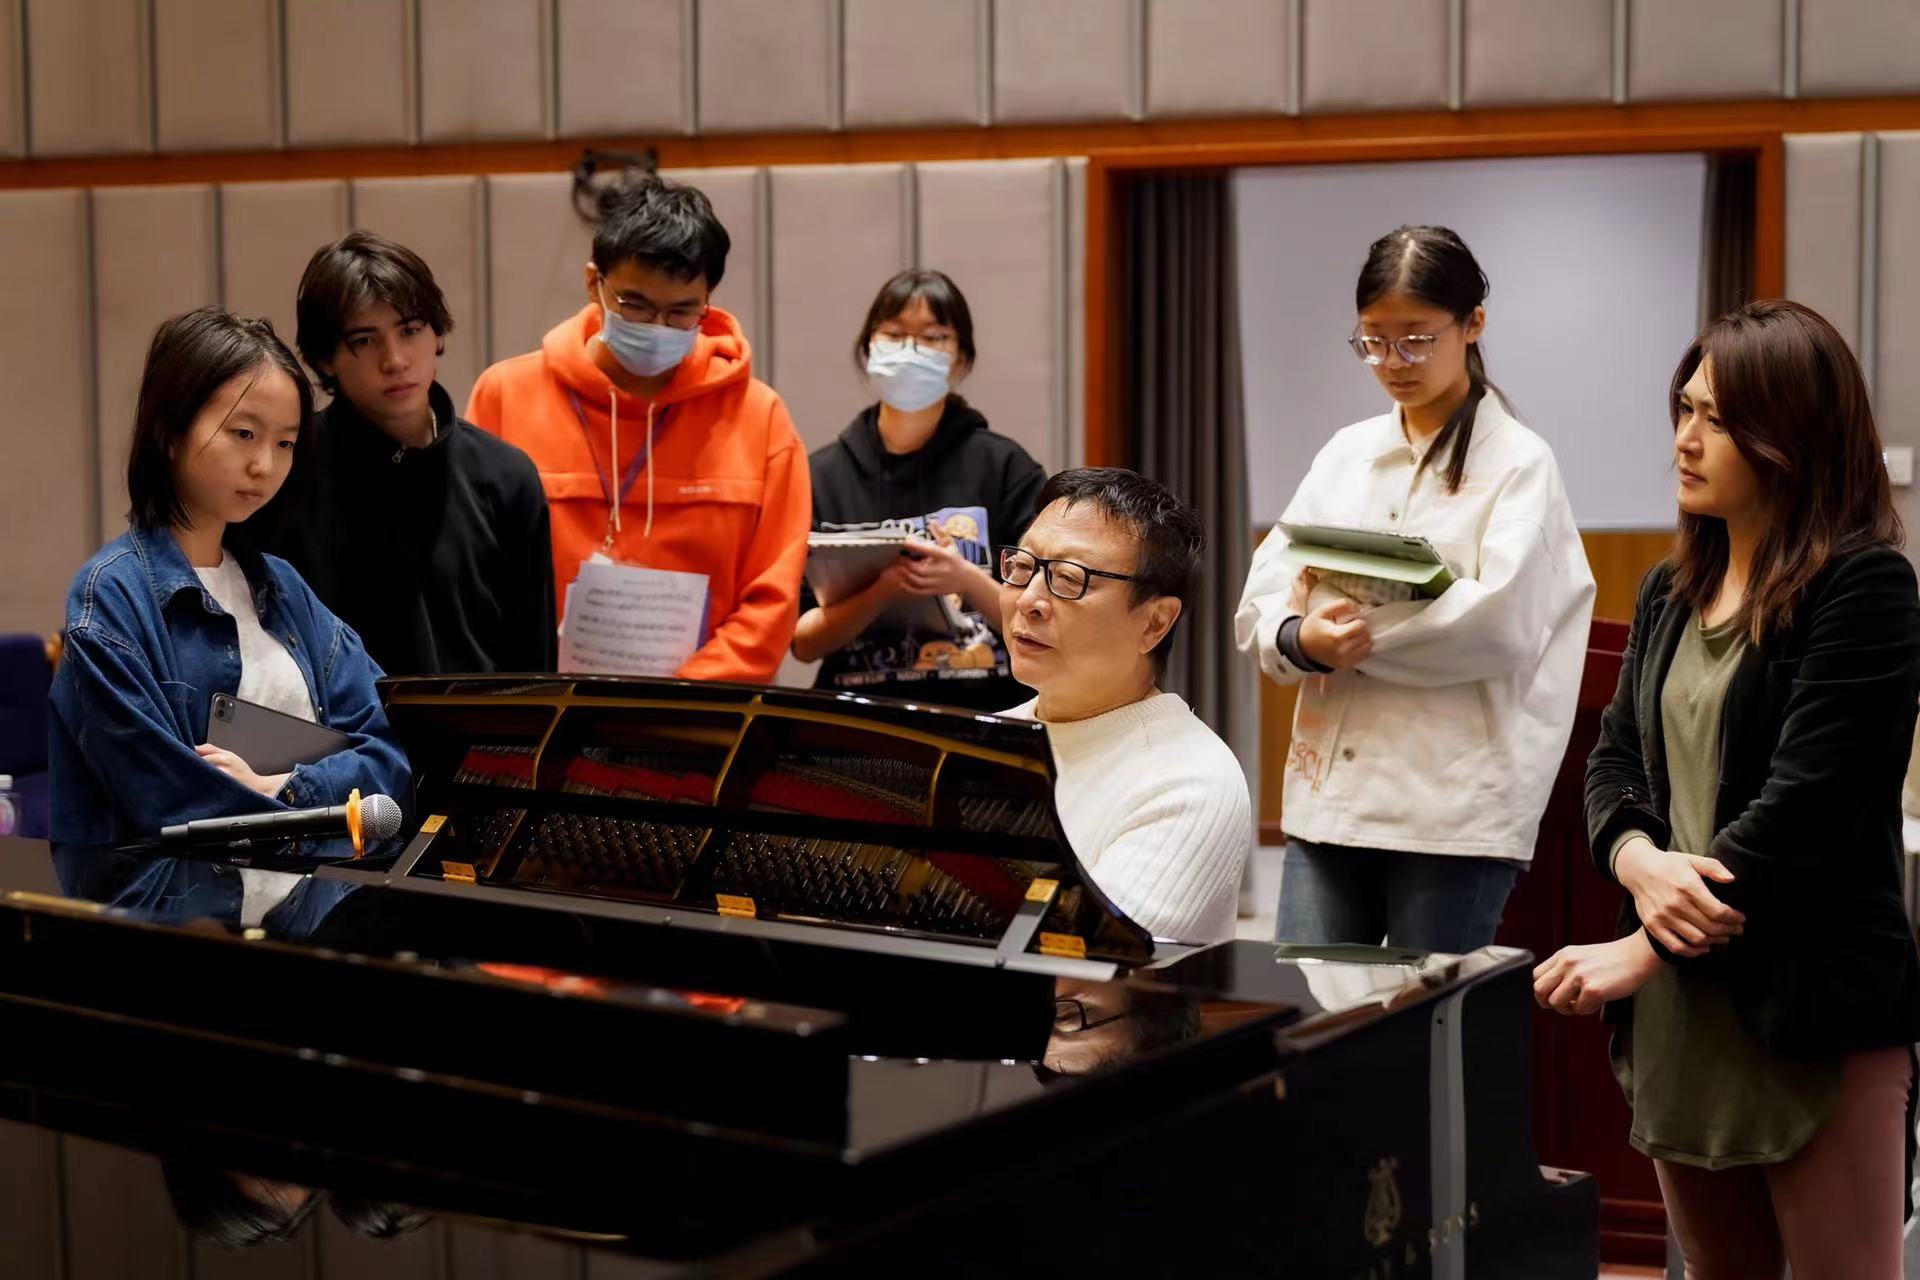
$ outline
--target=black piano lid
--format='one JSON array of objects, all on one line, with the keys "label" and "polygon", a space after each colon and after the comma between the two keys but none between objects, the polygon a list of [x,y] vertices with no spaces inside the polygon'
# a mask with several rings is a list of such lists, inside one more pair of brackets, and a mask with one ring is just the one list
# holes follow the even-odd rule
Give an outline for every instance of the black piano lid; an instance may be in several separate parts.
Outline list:
[{"label": "black piano lid", "polygon": [[852,694],[640,678],[498,675],[390,678],[380,683],[389,717],[415,768],[411,814],[419,833],[385,878],[395,888],[476,896],[660,925],[787,938],[820,945],[1033,972],[1103,976],[1150,961],[1153,943],[1086,875],[1059,823],[1053,800],[1054,766],[1042,724]]}]

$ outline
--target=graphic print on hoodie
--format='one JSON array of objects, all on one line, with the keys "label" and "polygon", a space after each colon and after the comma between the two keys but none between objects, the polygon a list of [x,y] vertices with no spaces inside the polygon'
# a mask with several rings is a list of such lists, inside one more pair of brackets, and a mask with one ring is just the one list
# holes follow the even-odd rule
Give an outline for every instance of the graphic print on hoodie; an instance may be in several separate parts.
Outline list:
[{"label": "graphic print on hoodie", "polygon": [[[878,431],[878,406],[867,407],[834,441],[810,456],[816,527],[893,522],[917,529],[938,518],[966,557],[992,574],[994,546],[1017,540],[1034,514],[1033,506],[1047,474],[1014,439],[990,431],[986,418],[957,395],[951,396],[931,439],[909,455],[888,453]],[[957,603],[962,625],[950,631],[924,633],[900,626],[885,614],[845,648],[823,659],[814,687],[994,711],[1014,706],[1033,695],[1012,678],[1005,646],[989,620]],[[801,612],[818,604],[810,589],[802,586]]]},{"label": "graphic print on hoodie", "polygon": [[607,555],[625,564],[708,576],[709,615],[704,643],[678,672],[682,678],[763,683],[773,680],[791,641],[811,519],[807,458],[784,404],[772,389],[751,375],[749,345],[736,319],[718,307],[709,310],[692,351],[653,402],[620,393],[590,354],[603,320],[599,306],[591,304],[547,333],[539,350],[502,361],[483,372],[472,393],[467,418],[531,455],[540,474],[550,507],[557,604],[587,556],[600,549],[608,531],[607,489],[631,479],[620,501],[620,528]]}]

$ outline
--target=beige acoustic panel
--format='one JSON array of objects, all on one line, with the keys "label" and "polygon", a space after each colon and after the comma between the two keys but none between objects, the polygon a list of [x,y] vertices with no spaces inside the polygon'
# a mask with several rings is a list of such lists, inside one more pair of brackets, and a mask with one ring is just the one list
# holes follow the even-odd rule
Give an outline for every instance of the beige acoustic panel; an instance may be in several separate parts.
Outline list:
[{"label": "beige acoustic panel", "polygon": [[62,1190],[66,1228],[65,1280],[119,1280],[136,1276],[144,1280],[183,1280],[188,1252],[187,1235],[172,1211],[158,1157],[73,1136],[63,1136]]},{"label": "beige acoustic panel", "polygon": [[[646,136],[656,134],[685,134],[692,131],[687,80],[687,54],[691,37],[689,0],[557,0],[555,12],[558,73],[558,132],[565,137]],[[648,52],[643,62],[634,56],[641,48]]]},{"label": "beige acoustic panel", "polygon": [[767,337],[761,299],[764,293],[760,252],[765,222],[764,171],[748,167],[667,171],[663,177],[700,189],[710,200],[716,216],[729,233],[731,246],[721,284],[712,296],[712,303],[732,313],[741,324],[753,353],[752,361],[757,376],[767,376],[763,338]]},{"label": "beige acoustic panel", "polygon": [[476,377],[487,361],[484,301],[486,296],[483,191],[480,178],[469,176],[356,180],[351,190],[354,228],[376,232],[409,247],[426,261],[448,304],[455,325],[446,337],[437,377],[462,409]]},{"label": "beige acoustic panel", "polygon": [[486,1229],[453,1221],[449,1223],[447,1256],[451,1275],[459,1280],[576,1280],[584,1270],[584,1259],[579,1247],[525,1233]]},{"label": "beige acoustic panel", "polygon": [[[228,1249],[203,1239],[191,1239],[191,1280],[320,1280],[328,1275],[312,1265],[315,1235],[320,1229],[321,1222],[331,1216],[323,1206],[295,1230],[284,1246],[263,1246],[246,1250]],[[387,1280],[376,1272],[350,1272],[355,1280]]]},{"label": "beige acoustic panel", "polygon": [[1086,392],[1087,378],[1086,345],[1087,161],[1083,156],[1067,159],[1067,269],[1065,285],[1067,376],[1066,416],[1058,449],[1060,467],[1080,467],[1086,463]]},{"label": "beige acoustic panel", "polygon": [[1462,96],[1465,106],[1611,101],[1614,0],[1465,0]]},{"label": "beige acoustic panel", "polygon": [[1788,296],[1822,313],[1857,348],[1859,337],[1861,265],[1862,135],[1855,133],[1790,135],[1785,139],[1786,159],[1785,221],[1786,244],[1785,281]]},{"label": "beige acoustic panel", "polygon": [[[317,1265],[299,1280],[449,1280],[453,1275],[468,1280],[468,1272],[448,1268],[444,1260],[449,1225],[443,1220],[432,1220],[423,1227],[392,1238],[370,1237],[346,1225],[336,1214],[322,1210],[311,1219],[306,1232],[319,1236],[315,1245]],[[496,1238],[505,1238],[515,1234],[504,1230],[485,1233]]]},{"label": "beige acoustic panel", "polygon": [[157,140],[161,152],[270,149],[279,145],[281,105],[279,10],[276,0],[153,0]]},{"label": "beige acoustic panel", "polygon": [[1798,92],[1805,97],[1911,93],[1920,88],[1920,4],[1913,0],[1800,0]]},{"label": "beige acoustic panel", "polygon": [[570,196],[571,180],[566,173],[493,175],[486,178],[491,352],[495,361],[538,349],[546,332],[587,303],[584,271],[591,255],[591,226],[574,211]]},{"label": "beige acoustic panel", "polygon": [[151,151],[149,17],[146,0],[26,0],[27,78],[30,89],[31,151],[36,155],[70,155]]},{"label": "beige acoustic panel", "polygon": [[988,0],[844,0],[845,117],[849,128],[979,124],[987,118],[983,95],[988,23]]},{"label": "beige acoustic panel", "polygon": [[452,143],[483,140],[540,138],[546,135],[550,38],[547,0],[419,0],[421,142]]},{"label": "beige acoustic panel", "polygon": [[702,0],[698,6],[699,128],[701,132],[803,132],[834,128],[834,84],[839,51],[834,42],[836,11],[834,0]]},{"label": "beige acoustic panel", "polygon": [[93,298],[96,332],[95,391],[98,423],[99,515],[103,540],[123,532],[128,509],[126,470],[131,431],[146,352],[161,321],[219,300],[216,195],[208,185],[97,188],[92,192]]},{"label": "beige acoustic panel", "polygon": [[0,193],[0,324],[0,404],[7,405],[0,472],[0,507],[14,549],[0,578],[0,630],[50,633],[62,623],[65,592],[73,573],[96,546],[91,378],[91,342],[86,195],[73,189]]},{"label": "beige acoustic panel", "polygon": [[0,0],[0,157],[19,157],[26,152],[26,93],[24,57],[25,41],[24,24],[24,0]]},{"label": "beige acoustic panel", "polygon": [[1880,430],[1891,441],[1906,444],[1920,443],[1920,363],[1913,354],[1920,349],[1920,220],[1913,211],[1920,208],[1920,131],[1879,134],[1878,260],[1875,337],[1875,406]]},{"label": "beige acoustic panel", "polygon": [[1350,0],[1301,0],[1304,35],[1302,110],[1323,113],[1446,106],[1448,99],[1449,0],[1395,0],[1389,12]]},{"label": "beige acoustic panel", "polygon": [[1291,37],[1287,0],[1147,0],[1147,115],[1154,118],[1283,113],[1287,108]]},{"label": "beige acoustic panel", "polygon": [[345,234],[348,227],[348,191],[345,183],[336,181],[302,181],[296,182],[230,184],[220,188],[220,207],[223,305],[242,315],[266,317],[291,348],[296,343],[296,289],[310,257],[321,247]]},{"label": "beige acoustic panel", "polygon": [[995,430],[1018,441],[1048,470],[1057,469],[1066,372],[1064,347],[1065,265],[1064,260],[1065,170],[1056,159],[924,164],[918,167],[920,264],[949,274],[967,298],[975,327],[978,363],[961,390],[985,415]]},{"label": "beige acoustic panel", "polygon": [[773,385],[786,401],[801,436],[810,451],[832,440],[854,415],[875,398],[850,353],[873,297],[885,281],[909,264],[910,252],[904,217],[909,174],[899,165],[779,167],[771,171]]},{"label": "beige acoustic panel", "polygon": [[413,12],[410,0],[284,0],[287,91],[287,141],[294,146],[390,145],[408,143],[412,137],[416,96]]},{"label": "beige acoustic panel", "polygon": [[[0,1241],[4,1241],[8,1274],[30,1280],[62,1276],[58,1188],[60,1139],[52,1130],[10,1121],[0,1121]],[[45,868],[51,873],[51,859],[22,845],[19,852],[8,859],[6,889],[59,893],[57,883],[26,885],[19,883],[19,870]]]},{"label": "beige acoustic panel", "polygon": [[1017,4],[994,4],[994,117],[1007,122],[1126,119],[1134,110],[1141,51],[1135,0],[1022,0]]},{"label": "beige acoustic panel", "polygon": [[1629,0],[1628,97],[1635,101],[1778,97],[1783,87],[1784,16],[1781,0],[1688,0],[1682,5],[1670,0]]}]

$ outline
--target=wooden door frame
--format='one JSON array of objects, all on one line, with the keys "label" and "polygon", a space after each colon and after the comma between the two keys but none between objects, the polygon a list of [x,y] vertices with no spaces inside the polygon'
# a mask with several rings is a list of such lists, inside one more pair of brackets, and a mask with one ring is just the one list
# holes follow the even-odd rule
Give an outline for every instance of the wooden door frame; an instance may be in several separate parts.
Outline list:
[{"label": "wooden door frame", "polygon": [[1240,168],[1504,158],[1687,153],[1752,156],[1756,163],[1754,275],[1756,297],[1779,296],[1785,288],[1785,129],[1744,126],[1657,127],[1615,125],[1581,129],[1516,129],[1482,133],[1287,141],[1259,144],[1157,146],[1095,151],[1089,154],[1086,182],[1085,343],[1085,457],[1088,466],[1125,466],[1131,461],[1123,423],[1123,360],[1128,326],[1120,291],[1121,199],[1129,182],[1172,173],[1211,173]]}]

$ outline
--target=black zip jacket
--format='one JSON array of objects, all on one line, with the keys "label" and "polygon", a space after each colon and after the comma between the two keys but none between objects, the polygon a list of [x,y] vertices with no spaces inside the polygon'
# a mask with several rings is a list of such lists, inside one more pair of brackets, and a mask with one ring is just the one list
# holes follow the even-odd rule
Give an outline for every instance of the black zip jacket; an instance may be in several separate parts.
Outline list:
[{"label": "black zip jacket", "polygon": [[429,393],[439,432],[423,449],[400,446],[339,395],[316,419],[317,446],[310,475],[295,474],[273,504],[252,521],[263,549],[288,559],[328,607],[355,629],[382,670],[394,674],[550,672],[555,666],[554,593],[548,511],[542,483],[531,459],[521,450],[455,417],[450,397],[436,382]]}]

